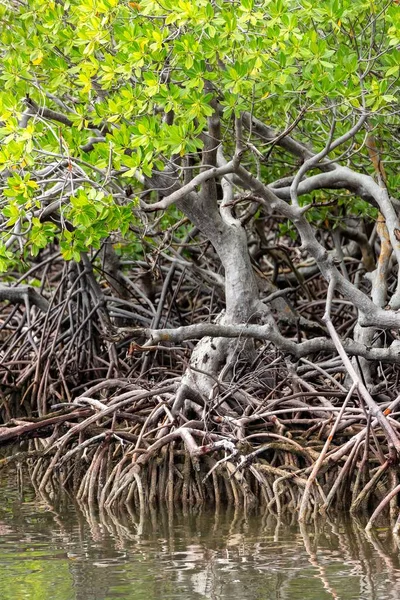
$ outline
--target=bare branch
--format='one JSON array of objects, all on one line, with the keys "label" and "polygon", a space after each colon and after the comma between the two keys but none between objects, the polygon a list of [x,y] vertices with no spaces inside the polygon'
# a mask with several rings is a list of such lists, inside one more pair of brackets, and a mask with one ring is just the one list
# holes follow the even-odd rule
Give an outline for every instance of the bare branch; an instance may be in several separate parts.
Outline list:
[{"label": "bare branch", "polygon": [[29,303],[38,307],[43,312],[47,312],[49,308],[49,303],[44,297],[40,295],[34,287],[26,285],[15,287],[8,287],[0,284],[0,301],[7,300],[13,304],[25,303],[28,298]]},{"label": "bare branch", "polygon": [[140,204],[142,209],[147,212],[151,212],[160,210],[164,210],[173,204],[181,200],[191,193],[195,191],[196,187],[213,178],[221,177],[224,175],[235,172],[239,166],[241,155],[238,154],[229,162],[225,165],[218,167],[214,167],[198,174],[190,182],[154,204],[148,204],[143,201]]},{"label": "bare branch", "polygon": [[[281,335],[276,328],[269,323],[264,325],[252,324],[243,324],[227,325],[207,323],[201,323],[170,329],[132,328],[128,327],[114,328],[112,333],[107,333],[107,339],[117,341],[128,338],[140,339],[144,337],[149,340],[143,345],[135,344],[134,349],[143,352],[157,348],[155,344],[164,343],[179,343],[204,337],[257,339],[272,342],[279,350],[292,355],[298,359],[313,354],[324,352],[332,352],[336,348],[335,344],[324,337],[320,337],[297,343]],[[400,349],[395,342],[390,348],[369,348],[350,339],[345,339],[342,343],[346,351],[353,356],[360,356],[372,360],[394,363],[400,363]]]}]

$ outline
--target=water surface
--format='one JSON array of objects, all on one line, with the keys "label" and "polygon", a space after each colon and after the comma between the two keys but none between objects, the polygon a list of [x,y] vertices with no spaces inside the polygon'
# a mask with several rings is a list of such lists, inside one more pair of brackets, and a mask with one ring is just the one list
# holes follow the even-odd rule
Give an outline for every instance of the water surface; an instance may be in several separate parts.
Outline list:
[{"label": "water surface", "polygon": [[248,516],[229,510],[178,511],[152,510],[141,517],[133,512],[99,514],[75,503],[65,495],[56,501],[37,497],[29,485],[17,483],[15,473],[0,474],[0,600],[185,600],[218,599],[234,600],[323,600],[327,599],[356,600],[398,600],[400,596],[399,546],[388,528],[382,528],[367,538],[360,523],[322,520],[311,526],[299,528],[295,515],[287,515],[281,524],[271,515],[260,514]]}]

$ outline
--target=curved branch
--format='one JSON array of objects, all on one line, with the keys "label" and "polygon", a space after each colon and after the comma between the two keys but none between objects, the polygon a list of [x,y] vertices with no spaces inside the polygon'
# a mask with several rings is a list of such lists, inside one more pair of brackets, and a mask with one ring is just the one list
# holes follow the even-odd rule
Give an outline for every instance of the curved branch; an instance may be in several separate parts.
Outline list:
[{"label": "curved branch", "polygon": [[[272,128],[268,126],[248,112],[244,112],[242,118],[243,125],[261,139],[268,142],[275,143],[293,155],[305,160],[314,156],[314,152],[305,145],[298,142],[289,136],[290,135],[283,136],[279,134]],[[333,168],[332,166],[328,165],[328,168]]]},{"label": "curved branch", "polygon": [[26,285],[15,287],[8,287],[0,284],[0,301],[7,300],[13,304],[24,303],[27,299],[30,304],[37,306],[42,312],[47,312],[49,308],[49,304],[47,300],[37,292],[33,286]]},{"label": "curved branch", "polygon": [[166,196],[161,200],[152,204],[148,204],[143,201],[140,202],[141,208],[147,212],[151,212],[160,210],[164,210],[173,204],[181,200],[196,189],[196,187],[211,179],[223,176],[235,172],[239,166],[241,154],[236,154],[233,159],[226,164],[219,167],[214,167],[198,174],[190,182],[171,193],[169,196]]},{"label": "curved branch", "polygon": [[[133,344],[133,350],[145,352],[157,348],[157,344],[162,342],[175,343],[206,337],[221,338],[236,338],[257,339],[271,342],[281,351],[290,354],[298,359],[317,353],[335,351],[336,345],[324,337],[320,337],[297,343],[281,335],[277,329],[270,324],[247,324],[227,325],[207,323],[201,323],[192,325],[169,329],[133,328],[114,328],[113,335],[106,337],[115,342],[129,337],[139,339],[145,337],[149,340],[144,346]],[[400,349],[395,342],[390,348],[369,348],[350,339],[341,342],[348,355],[359,356],[371,360],[393,363],[400,363]]]},{"label": "curved branch", "polygon": [[[308,252],[315,260],[322,274],[328,282],[334,277],[337,283],[337,289],[345,298],[353,303],[360,310],[359,321],[360,326],[373,326],[385,329],[396,327],[400,327],[400,314],[394,310],[385,310],[378,307],[361,291],[341,274],[336,267],[332,258],[327,251],[317,240],[311,225],[304,216],[304,208],[291,206],[279,198],[271,189],[264,185],[243,167],[239,166],[237,173],[244,185],[249,187],[257,196],[257,200],[264,205],[270,214],[276,212],[293,222],[298,231],[302,241],[302,248]],[[345,178],[363,186],[379,198],[386,207],[387,202],[383,196],[385,191],[376,184],[371,177],[356,173],[345,167],[340,167],[335,171],[339,174],[339,178]],[[400,242],[395,241],[400,255]],[[394,229],[390,238],[395,237]]]}]

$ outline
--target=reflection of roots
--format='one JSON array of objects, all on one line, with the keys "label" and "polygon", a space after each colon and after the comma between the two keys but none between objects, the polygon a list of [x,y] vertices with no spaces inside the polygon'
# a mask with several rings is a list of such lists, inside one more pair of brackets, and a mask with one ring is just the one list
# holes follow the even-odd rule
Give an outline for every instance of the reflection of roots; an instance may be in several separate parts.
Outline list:
[{"label": "reflection of roots", "polygon": [[[124,511],[116,505],[98,510],[98,506],[79,501],[74,508],[63,493],[51,498],[42,493],[34,514],[45,513],[46,518],[30,524],[27,532],[22,530],[23,523],[14,511],[5,511],[5,533],[29,543],[33,531],[38,531],[47,538],[61,539],[68,552],[73,552],[70,570],[78,589],[78,584],[90,582],[92,595],[97,591],[100,598],[110,579],[102,577],[98,562],[86,559],[89,550],[91,558],[101,556],[102,564],[124,564],[127,560],[137,565],[139,578],[150,565],[153,573],[164,566],[163,582],[174,586],[179,572],[179,585],[194,597],[199,596],[199,590],[194,583],[199,581],[198,573],[203,574],[204,587],[201,596],[215,598],[221,597],[221,582],[235,591],[236,598],[247,598],[251,590],[264,589],[267,574],[269,587],[275,581],[275,587],[283,598],[293,597],[292,592],[299,584],[299,571],[302,571],[302,588],[310,582],[311,588],[315,588],[317,577],[320,592],[318,597],[345,598],[350,585],[355,597],[376,598],[376,588],[380,590],[379,598],[398,598],[400,594],[400,583],[397,576],[398,562],[398,545],[386,526],[377,533],[366,534],[361,522],[356,518],[346,520],[337,517],[332,521],[318,515],[312,525],[298,524],[298,513],[287,510],[281,519],[266,509],[251,515],[240,509],[206,510],[164,503],[156,507],[149,504],[141,512],[129,504]],[[281,577],[282,567],[285,571],[284,582]],[[382,578],[382,573],[393,574]]]}]

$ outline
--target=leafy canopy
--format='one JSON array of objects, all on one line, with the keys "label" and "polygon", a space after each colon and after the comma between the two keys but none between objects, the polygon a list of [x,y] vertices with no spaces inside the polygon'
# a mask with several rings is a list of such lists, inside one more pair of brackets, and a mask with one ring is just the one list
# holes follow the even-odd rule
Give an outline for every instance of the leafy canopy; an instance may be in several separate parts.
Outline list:
[{"label": "leafy canopy", "polygon": [[[141,0],[135,3],[122,0],[26,0],[22,2],[7,0],[0,5],[0,173],[3,177],[0,269],[5,270],[15,257],[12,248],[35,255],[58,235],[64,259],[78,259],[81,252],[91,248],[99,248],[102,240],[114,231],[129,237],[129,226],[136,221],[135,203],[126,192],[127,184],[135,186],[133,196],[140,193],[141,176],[163,169],[170,159],[198,155],[203,146],[202,135],[218,101],[222,122],[222,141],[226,153],[232,152],[233,118],[248,110],[281,132],[303,113],[297,134],[317,150],[325,145],[331,113],[335,112],[338,134],[357,119],[362,109],[370,112],[369,123],[385,137],[397,122],[400,57],[400,11],[397,3],[378,0]],[[291,172],[290,162],[272,160],[258,172],[267,182]],[[58,218],[47,218],[45,208],[53,201],[58,201]],[[257,171],[256,157],[250,150],[245,157],[248,167]],[[359,163],[369,164],[360,139]],[[397,173],[388,170],[394,186],[399,184]],[[259,152],[266,150],[259,141]]]}]

